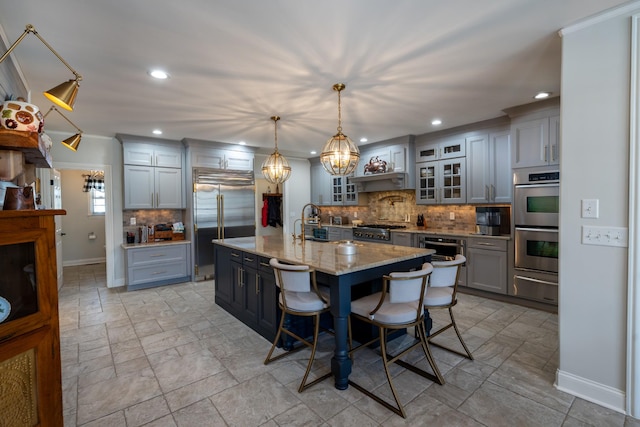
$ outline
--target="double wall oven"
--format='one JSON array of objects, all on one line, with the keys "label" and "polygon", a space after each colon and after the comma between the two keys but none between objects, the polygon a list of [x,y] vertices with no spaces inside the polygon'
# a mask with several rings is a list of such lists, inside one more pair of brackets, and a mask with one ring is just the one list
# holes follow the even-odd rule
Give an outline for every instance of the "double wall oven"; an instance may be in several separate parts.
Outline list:
[{"label": "double wall oven", "polygon": [[509,291],[512,295],[558,305],[558,252],[559,194],[559,170],[551,168],[527,168],[514,171],[514,181],[515,185],[514,198],[515,248],[514,280]]}]

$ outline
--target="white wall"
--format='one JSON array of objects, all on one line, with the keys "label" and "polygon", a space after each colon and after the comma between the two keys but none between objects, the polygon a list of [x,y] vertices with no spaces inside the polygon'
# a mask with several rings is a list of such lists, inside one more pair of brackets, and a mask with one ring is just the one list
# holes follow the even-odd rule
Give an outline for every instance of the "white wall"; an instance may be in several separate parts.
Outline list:
[{"label": "white wall", "polygon": [[125,277],[124,266],[124,251],[120,246],[123,240],[123,221],[122,217],[123,201],[123,188],[122,177],[123,173],[122,150],[121,144],[114,138],[83,134],[81,143],[77,152],[71,151],[59,142],[71,135],[67,133],[47,132],[54,142],[52,150],[53,166],[59,169],[100,169],[105,170],[105,186],[107,209],[112,214],[105,217],[107,272],[107,287],[123,286]]},{"label": "white wall", "polygon": [[[630,11],[623,14],[570,29],[563,33],[561,131],[561,157],[559,313],[560,364],[556,383],[560,389],[625,413],[626,340],[627,248],[581,245],[581,225],[628,227],[630,50]],[[599,219],[581,219],[580,214],[581,199],[599,199]]]},{"label": "white wall", "polygon": [[[105,215],[89,215],[89,210],[91,193],[83,191],[85,179],[82,175],[91,172],[86,170],[74,170],[69,169],[61,171],[62,195],[62,205],[68,214],[61,217],[62,223],[62,229],[65,234],[63,238],[63,266],[92,264],[105,261]],[[89,238],[90,233],[94,235],[94,239]]]}]

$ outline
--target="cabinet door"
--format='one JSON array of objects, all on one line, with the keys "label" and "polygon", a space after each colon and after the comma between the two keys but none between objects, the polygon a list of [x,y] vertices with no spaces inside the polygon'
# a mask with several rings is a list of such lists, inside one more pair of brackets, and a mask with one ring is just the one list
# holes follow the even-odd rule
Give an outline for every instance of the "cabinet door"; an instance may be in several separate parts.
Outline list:
[{"label": "cabinet door", "polygon": [[328,240],[333,241],[341,240],[342,235],[341,230],[339,227],[329,227],[328,230]]},{"label": "cabinet door", "polygon": [[389,148],[389,161],[390,171],[397,172],[407,172],[407,147],[404,145],[394,145]]},{"label": "cabinet door", "polygon": [[438,160],[439,156],[439,146],[436,142],[431,144],[427,144],[416,147],[416,161],[419,162],[431,161]]},{"label": "cabinet door", "polygon": [[465,157],[466,143],[465,138],[457,137],[440,143],[438,159],[447,159],[461,157]]},{"label": "cabinet door", "polygon": [[149,209],[154,208],[155,197],[154,176],[154,167],[124,165],[124,209]]},{"label": "cabinet door", "polygon": [[441,161],[439,163],[439,177],[440,203],[465,203],[466,201],[465,163],[465,158],[458,158],[453,160]]},{"label": "cabinet door", "polygon": [[[260,276],[257,269],[255,267],[243,265],[245,280],[243,288],[244,294],[244,300],[243,315],[246,322],[251,325],[257,325],[259,313],[259,301],[261,284],[260,281]],[[250,256],[256,257],[254,254]]]},{"label": "cabinet door", "polygon": [[467,252],[467,286],[473,288],[502,294],[506,294],[507,290],[507,252],[495,250],[479,249],[470,247]]},{"label": "cabinet door", "polygon": [[341,240],[345,240],[352,241],[353,239],[353,229],[351,228],[342,228],[341,231]]},{"label": "cabinet door", "polygon": [[240,252],[227,247],[218,245],[214,245],[215,286],[215,295],[216,301],[220,300],[227,304],[231,304],[233,279],[235,273],[233,270],[233,263],[229,261],[240,257]]},{"label": "cabinet door", "polygon": [[225,168],[235,170],[253,170],[254,157],[253,153],[240,152],[236,151],[228,151],[225,155]]},{"label": "cabinet door", "polygon": [[203,150],[199,149],[191,152],[192,167],[197,168],[205,168],[220,169],[224,168],[225,162],[225,158],[223,150]]},{"label": "cabinet door", "polygon": [[260,262],[260,267],[258,271],[260,287],[259,286],[258,307],[258,316],[257,320],[259,329],[270,339],[274,338],[277,331],[279,316],[278,317],[277,287],[275,283],[275,277],[273,271],[269,265],[267,258],[262,258]]},{"label": "cabinet door", "polygon": [[182,170],[180,169],[166,168],[155,168],[154,174],[155,184],[155,191],[156,195],[155,200],[155,207],[165,209],[180,209],[184,208],[183,197],[183,187]]},{"label": "cabinet door", "polygon": [[344,205],[358,205],[358,194],[355,183],[351,182],[352,175],[344,177],[344,185],[343,189],[344,201]]},{"label": "cabinet door", "polygon": [[559,165],[560,143],[560,116],[553,116],[549,118],[549,164],[554,165]]},{"label": "cabinet door", "polygon": [[490,193],[492,184],[490,178],[491,165],[489,140],[487,135],[472,137],[466,139],[466,143],[467,187],[467,203],[486,203],[490,202]]},{"label": "cabinet door", "polygon": [[[511,203],[512,199],[513,185],[511,162],[511,149],[510,132],[507,131],[503,132],[490,134],[489,138],[490,142],[489,158],[490,170],[490,200],[494,203]],[[473,203],[469,198],[468,193],[468,202]]]},{"label": "cabinet door", "polygon": [[182,147],[178,146],[176,147],[160,146],[156,146],[154,153],[154,166],[162,167],[177,168],[182,168],[183,160],[183,152]]},{"label": "cabinet door", "polygon": [[318,163],[312,163],[310,170],[311,186],[311,202],[320,205],[329,205],[331,200],[330,191],[330,175],[326,173],[322,165]]},{"label": "cabinet door", "polygon": [[125,143],[123,146],[123,163],[126,164],[144,166],[154,166],[154,151],[153,146],[147,144],[131,143]]},{"label": "cabinet door", "polygon": [[331,176],[331,185],[330,189],[331,193],[331,205],[344,205],[344,193],[343,195],[344,188],[343,184],[346,177],[340,176]]},{"label": "cabinet door", "polygon": [[426,162],[415,165],[417,169],[416,174],[417,178],[416,189],[416,204],[435,204],[437,201],[437,182],[436,177],[438,162]]},{"label": "cabinet door", "polygon": [[549,155],[549,118],[544,118],[535,120],[512,124],[511,134],[512,148],[512,168],[516,168],[538,166],[543,166],[548,163]]}]

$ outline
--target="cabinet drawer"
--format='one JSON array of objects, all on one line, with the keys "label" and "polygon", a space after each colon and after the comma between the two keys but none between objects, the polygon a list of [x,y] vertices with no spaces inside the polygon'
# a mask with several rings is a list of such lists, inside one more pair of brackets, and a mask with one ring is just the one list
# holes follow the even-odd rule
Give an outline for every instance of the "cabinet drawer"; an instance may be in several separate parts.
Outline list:
[{"label": "cabinet drawer", "polygon": [[181,245],[161,246],[154,246],[156,247],[129,249],[128,252],[128,266],[129,268],[159,263],[161,264],[174,261],[178,261],[184,264],[186,260],[186,253],[187,245]]},{"label": "cabinet drawer", "polygon": [[242,263],[244,267],[247,267],[256,269],[258,268],[259,260],[259,256],[256,255],[251,253],[243,252],[242,255]]},{"label": "cabinet drawer", "polygon": [[269,272],[273,273],[273,269],[270,264],[270,258],[261,256],[258,259],[258,267],[261,271],[265,272]]},{"label": "cabinet drawer", "polygon": [[507,241],[505,240],[485,238],[469,238],[468,241],[468,247],[473,248],[486,249],[490,250],[507,251]]},{"label": "cabinet drawer", "polygon": [[187,276],[187,266],[183,259],[178,261],[170,262],[165,262],[154,264],[149,264],[145,266],[130,267],[128,273],[128,284],[129,286],[180,278]]}]

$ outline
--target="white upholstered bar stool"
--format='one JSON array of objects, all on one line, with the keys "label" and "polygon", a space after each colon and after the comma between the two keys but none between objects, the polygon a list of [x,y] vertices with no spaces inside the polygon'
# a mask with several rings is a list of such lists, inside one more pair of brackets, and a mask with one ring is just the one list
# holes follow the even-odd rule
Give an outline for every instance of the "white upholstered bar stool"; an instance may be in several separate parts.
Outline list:
[{"label": "white upholstered bar stool", "polygon": [[[322,295],[318,288],[314,269],[305,265],[290,265],[281,263],[273,257],[270,262],[275,274],[276,284],[280,289],[279,304],[282,314],[278,330],[270,350],[264,362],[265,365],[273,361],[278,360],[294,352],[306,347],[311,347],[311,353],[304,376],[298,390],[300,392],[313,385],[331,376],[331,371],[307,384],[306,382],[312,367],[315,356],[318,338],[321,314],[329,310],[328,295]],[[285,327],[285,317],[287,315],[313,317],[313,337],[311,342]],[[293,337],[302,344],[291,350],[274,357],[272,355],[274,351],[282,333]]]},{"label": "white upholstered bar stool", "polygon": [[[395,272],[383,277],[383,290],[351,302],[351,313],[353,317],[378,327],[379,333],[378,337],[353,349],[353,353],[377,341],[380,341],[380,351],[385,372],[396,406],[394,406],[350,379],[349,384],[400,416],[407,418],[404,409],[392,380],[389,365],[394,362],[403,367],[442,385],[444,381],[437,367],[425,339],[426,335],[424,323],[424,310],[423,299],[426,291],[428,278],[432,270],[431,264],[425,263],[420,270],[408,272]],[[387,354],[387,335],[389,331],[404,329],[414,327],[420,331],[415,342],[394,356]],[[418,346],[422,347],[426,359],[435,375],[399,359]]]},{"label": "white upholstered bar stool", "polygon": [[[466,259],[463,255],[457,254],[454,260],[446,261],[432,262],[433,268],[426,293],[424,299],[424,307],[430,312],[436,309],[447,309],[449,314],[450,322],[429,335],[428,339],[428,343],[442,348],[473,360],[473,356],[466,345],[462,337],[456,324],[452,309],[457,303],[457,290],[460,268]],[[464,353],[433,341],[433,338],[452,327],[464,349]]]}]

